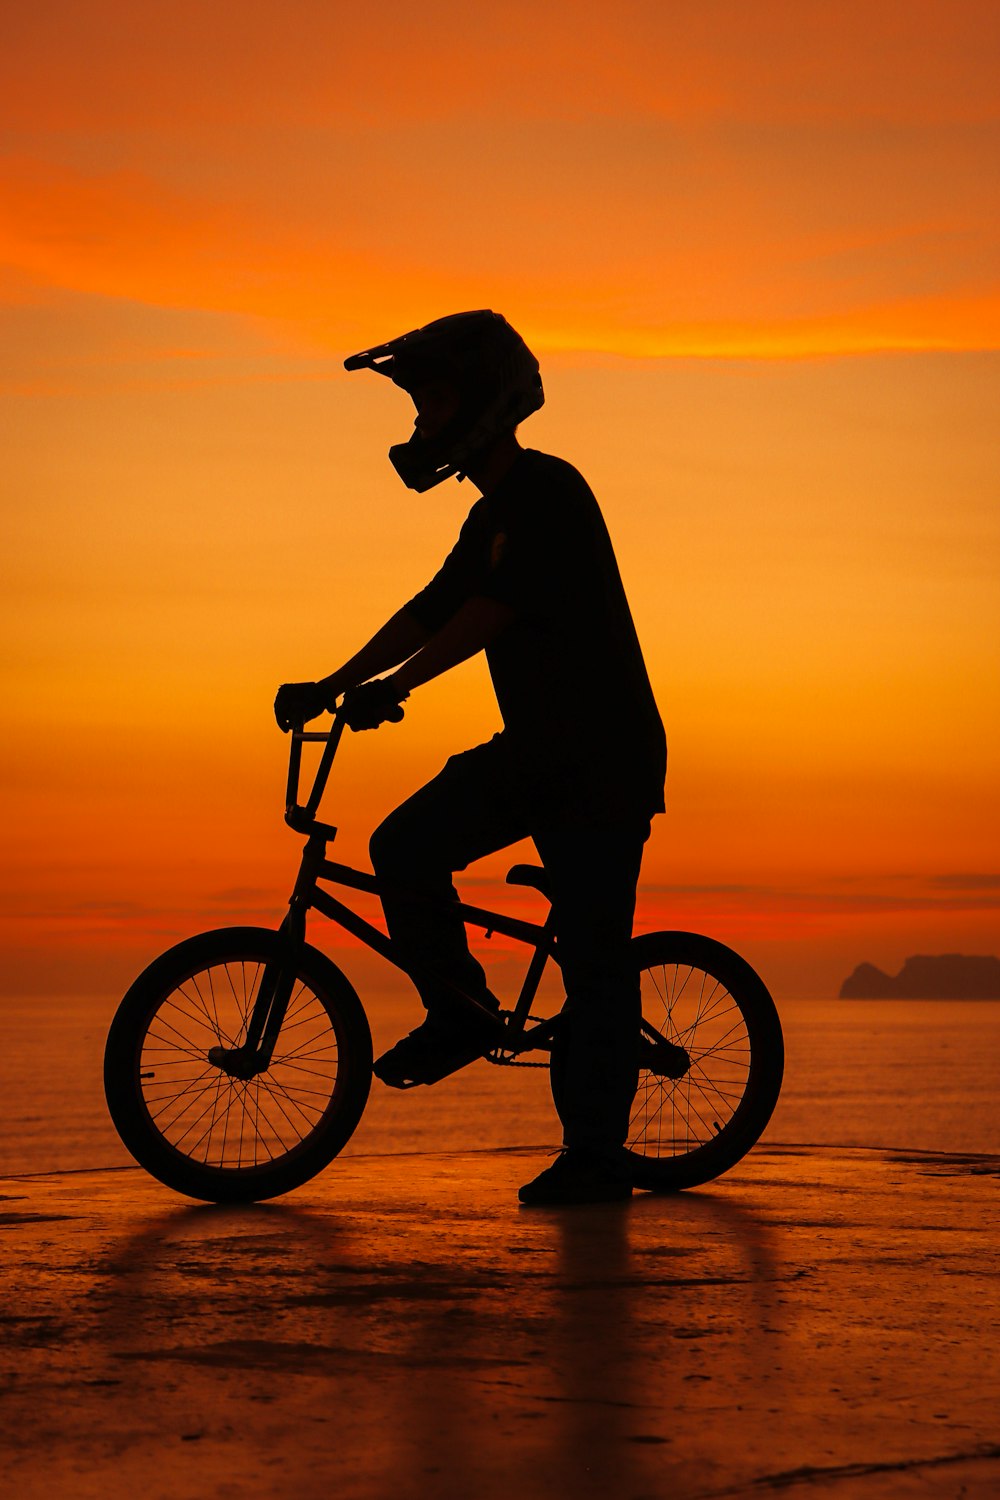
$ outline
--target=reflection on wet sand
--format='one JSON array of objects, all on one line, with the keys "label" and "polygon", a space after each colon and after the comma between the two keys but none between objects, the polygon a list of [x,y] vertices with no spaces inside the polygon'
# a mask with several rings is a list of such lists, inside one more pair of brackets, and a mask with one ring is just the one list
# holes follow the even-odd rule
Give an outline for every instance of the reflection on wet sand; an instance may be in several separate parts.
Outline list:
[{"label": "reflection on wet sand", "polygon": [[[186,1207],[132,1173],[35,1180],[8,1195],[20,1238],[23,1321],[6,1324],[20,1339],[16,1373],[2,1404],[21,1494],[39,1493],[84,1472],[100,1493],[368,1496],[692,1496],[754,1494],[810,1467],[830,1473],[904,1463],[927,1475],[970,1473],[988,1465],[992,1404],[958,1351],[973,1321],[969,1295],[996,1296],[975,1219],[986,1211],[988,1177],[965,1175],[966,1231],[955,1234],[954,1206],[928,1198],[926,1170],[872,1153],[845,1158],[758,1152],[741,1180],[712,1191],[575,1210],[519,1211],[512,1194],[526,1164],[514,1154],[367,1159],[341,1163],[298,1199],[246,1209]],[[930,1273],[938,1300],[950,1298],[948,1356],[928,1360],[927,1327],[912,1299]],[[42,1346],[42,1317],[58,1307],[60,1334]]]},{"label": "reflection on wet sand", "polygon": [[[712,1338],[715,1314],[706,1297],[737,1292],[746,1307],[734,1327],[745,1347],[728,1355],[747,1368],[774,1277],[764,1226],[732,1201],[706,1195],[562,1212],[514,1213],[503,1234],[469,1216],[442,1235],[440,1222],[405,1214],[375,1235],[332,1212],[274,1204],[245,1209],[183,1208],[154,1217],[113,1247],[101,1270],[104,1293],[99,1330],[109,1356],[150,1367],[170,1365],[239,1375],[244,1396],[266,1404],[293,1402],[298,1418],[330,1428],[328,1448],[320,1441],[312,1462],[330,1477],[365,1432],[365,1466],[379,1494],[406,1493],[416,1477],[446,1473],[456,1493],[541,1479],[569,1493],[599,1492],[614,1482],[642,1493],[672,1465],[672,1414],[684,1406],[684,1384],[711,1381],[699,1344]],[[714,1244],[712,1274],[704,1275],[707,1244]]]}]

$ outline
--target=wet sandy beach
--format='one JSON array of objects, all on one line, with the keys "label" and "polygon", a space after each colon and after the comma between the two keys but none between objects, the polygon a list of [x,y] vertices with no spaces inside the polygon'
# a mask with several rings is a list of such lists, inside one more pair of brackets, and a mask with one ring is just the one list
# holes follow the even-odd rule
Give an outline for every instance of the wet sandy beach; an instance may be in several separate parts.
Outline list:
[{"label": "wet sandy beach", "polygon": [[778,1146],[760,1148],[721,1184],[674,1198],[636,1197],[631,1204],[558,1211],[519,1209],[514,1190],[541,1165],[536,1151],[344,1157],[303,1191],[272,1205],[230,1210],[187,1205],[133,1168],[0,1179],[0,1252],[5,1263],[0,1407],[5,1494],[94,1496],[457,1497],[746,1497],[768,1495],[991,1497],[1000,1492],[997,1158]]}]

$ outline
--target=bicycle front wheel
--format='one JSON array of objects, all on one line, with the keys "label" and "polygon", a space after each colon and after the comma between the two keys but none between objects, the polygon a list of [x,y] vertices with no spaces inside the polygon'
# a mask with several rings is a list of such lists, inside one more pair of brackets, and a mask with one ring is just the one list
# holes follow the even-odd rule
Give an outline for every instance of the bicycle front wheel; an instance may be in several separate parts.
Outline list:
[{"label": "bicycle front wheel", "polygon": [[627,1144],[635,1186],[655,1191],[670,1191],[698,1185],[724,1174],[754,1146],[771,1117],[781,1088],[784,1053],[780,1023],[772,998],[753,968],[732,950],[707,937],[683,932],[662,932],[635,937],[631,948],[640,976],[642,1003],[639,1083],[633,1106]]},{"label": "bicycle front wheel", "polygon": [[314,947],[304,946],[298,960],[287,1009],[268,1069],[243,1081],[208,1059],[212,1048],[237,1049],[244,1042],[266,964],[279,954],[280,936],[270,929],[234,928],[200,934],[167,951],[134,981],[114,1018],[106,1046],[104,1076],[107,1105],[120,1137],[137,1161],[162,1183],[188,1196],[215,1202],[254,1201],[282,1194],[308,1181],[343,1148],[361,1118],[371,1083],[372,1045],[369,1027],[359,998],[344,974]]}]

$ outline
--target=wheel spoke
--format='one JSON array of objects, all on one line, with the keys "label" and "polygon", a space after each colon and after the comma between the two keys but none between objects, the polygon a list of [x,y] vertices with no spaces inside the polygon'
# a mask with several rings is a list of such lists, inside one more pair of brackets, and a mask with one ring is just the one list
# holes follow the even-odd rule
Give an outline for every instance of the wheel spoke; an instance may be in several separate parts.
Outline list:
[{"label": "wheel spoke", "polygon": [[142,1044],[139,1083],[147,1118],[164,1141],[186,1159],[217,1170],[251,1170],[279,1160],[308,1142],[329,1116],[340,1068],[340,1052],[331,1009],[323,998],[302,975],[296,976],[270,1068],[248,1080],[237,1079],[207,1060],[212,1045],[235,1049],[235,1038],[245,1038],[264,967],[263,961],[239,957],[212,964],[183,978],[159,1000],[147,1022]]},{"label": "wheel spoke", "polygon": [[[666,1042],[687,1052],[687,1065],[681,1077],[673,1079],[642,1067],[631,1113],[627,1146],[636,1160],[658,1165],[662,1175],[651,1179],[665,1186],[682,1185],[692,1179],[662,1176],[693,1153],[713,1148],[722,1140],[748,1095],[758,1061],[751,1047],[751,1014],[743,1007],[760,1003],[752,996],[748,1002],[742,993],[744,964],[707,940],[681,935],[669,939],[690,960],[662,958],[643,964],[639,981],[644,1004],[642,1031],[645,1048]],[[732,961],[735,980],[726,982],[727,968],[702,967],[697,958],[701,944],[706,952],[721,953],[724,965]],[[706,1166],[706,1176],[716,1175],[730,1163],[722,1162],[715,1172]],[[746,1130],[746,1110],[741,1112],[741,1136]],[[768,1115],[776,1097],[776,1090],[767,1102]],[[732,1160],[747,1146],[741,1141]]]}]

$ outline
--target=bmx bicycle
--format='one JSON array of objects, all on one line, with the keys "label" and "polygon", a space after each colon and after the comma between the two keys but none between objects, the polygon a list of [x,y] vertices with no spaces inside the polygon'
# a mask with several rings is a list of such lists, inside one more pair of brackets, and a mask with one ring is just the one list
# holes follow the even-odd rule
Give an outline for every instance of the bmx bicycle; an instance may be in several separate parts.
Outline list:
[{"label": "bmx bicycle", "polygon": [[[348,1142],[365,1109],[373,1071],[369,1022],[356,991],[340,968],[306,940],[306,914],[315,909],[402,969],[397,945],[319,882],[378,895],[376,877],[328,859],[327,848],[338,830],[317,816],[345,723],[338,712],[329,730],[292,729],[284,821],[307,839],[287,913],[278,928],[235,927],[201,933],[165,951],[131,984],[112,1022],[105,1050],[104,1081],[109,1112],[123,1142],[139,1164],[168,1187],[194,1198],[224,1203],[268,1199],[300,1186],[326,1167]],[[771,1117],[782,1084],[783,1036],[773,1000],[755,971],[735,952],[709,937],[675,930],[634,936],[630,954],[641,981],[640,1072],[626,1146],[634,1186],[659,1193],[696,1186],[724,1174],[754,1146]],[[548,1066],[526,1056],[550,1052],[560,1019],[531,1012],[546,962],[559,956],[551,910],[542,924],[458,902],[465,924],[506,935],[532,949],[519,996],[498,1018],[457,989],[454,998],[493,1021],[496,1040],[484,1057],[495,1065]],[[323,744],[309,796],[298,802],[304,743]],[[547,893],[544,869],[515,864],[506,881]]]}]

